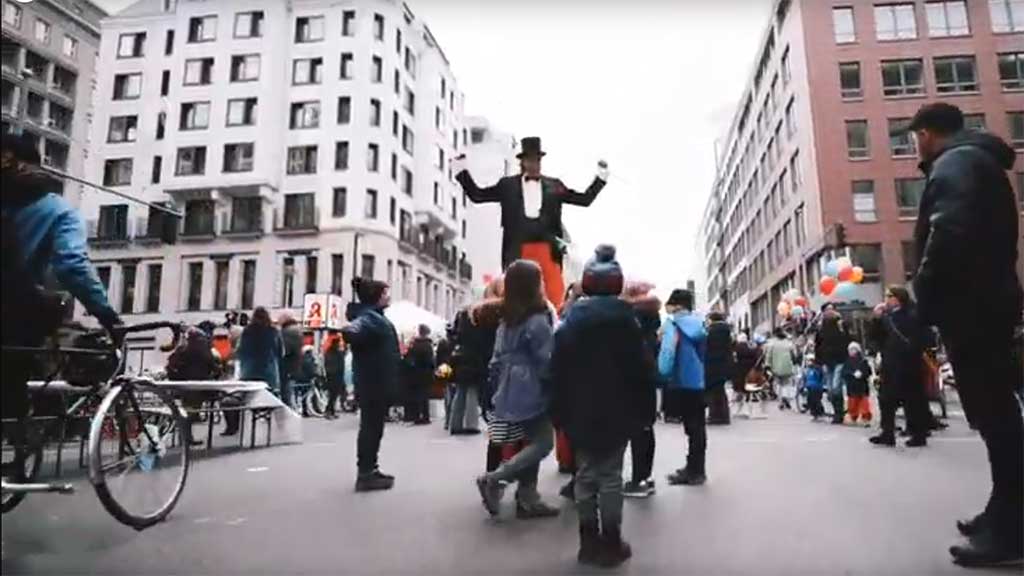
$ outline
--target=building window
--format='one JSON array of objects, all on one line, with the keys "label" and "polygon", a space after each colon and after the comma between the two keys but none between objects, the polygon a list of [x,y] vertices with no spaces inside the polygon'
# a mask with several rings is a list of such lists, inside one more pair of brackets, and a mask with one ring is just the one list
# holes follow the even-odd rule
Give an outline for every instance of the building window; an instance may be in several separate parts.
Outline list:
[{"label": "building window", "polygon": [[393,90],[396,96],[400,94],[401,87],[400,72],[396,67],[393,74]]},{"label": "building window", "polygon": [[295,261],[293,257],[285,257],[282,262],[282,284],[281,303],[282,307],[288,308],[293,307],[295,274]]},{"label": "building window", "polygon": [[370,99],[370,127],[381,127],[381,104],[380,100],[376,99]]},{"label": "building window", "polygon": [[147,268],[147,283],[148,281],[145,309],[145,313],[159,313],[162,278],[162,264],[150,264]]},{"label": "building window", "polygon": [[304,193],[300,194],[291,194],[285,195],[284,219],[284,227],[288,229],[310,229],[315,228],[316,224],[315,211],[315,194],[311,193]]},{"label": "building window", "polygon": [[98,278],[105,292],[109,293],[110,285],[111,274],[111,270],[110,266],[97,266],[96,271]]},{"label": "building window", "polygon": [[297,102],[291,104],[290,129],[302,129],[315,128],[319,127],[320,113],[320,101],[312,101],[310,102]]},{"label": "building window", "polygon": [[155,136],[156,140],[163,140],[165,135],[166,127],[166,113],[162,111],[157,114],[157,124],[155,132]]},{"label": "building window", "polygon": [[397,154],[393,153],[391,154],[390,171],[391,179],[396,182],[398,181],[398,165]]},{"label": "building window", "polygon": [[166,96],[169,94],[170,86],[170,70],[163,70],[161,76],[161,85],[160,92],[161,96]]},{"label": "building window", "polygon": [[881,245],[877,244],[865,244],[850,246],[852,261],[857,263],[864,269],[864,280],[868,282],[877,282],[881,280],[881,275],[883,266],[883,262]]},{"label": "building window", "polygon": [[367,279],[373,279],[375,271],[375,255],[365,254],[361,256],[361,277]]},{"label": "building window", "polygon": [[907,282],[913,279],[917,272],[918,265],[917,258],[917,250],[914,242],[904,241],[901,244],[902,261],[904,272],[904,277]]},{"label": "building window", "polygon": [[1024,172],[1018,172],[1014,175],[1016,176],[1017,191],[1020,205],[1022,212],[1024,212]]},{"label": "building window", "polygon": [[318,58],[296,59],[293,62],[293,77],[292,81],[293,85],[320,84],[322,80],[323,59],[319,57]]},{"label": "building window", "polygon": [[374,39],[383,43],[385,34],[385,17],[379,14],[374,14]]},{"label": "building window", "polygon": [[236,82],[254,81],[259,79],[261,59],[260,55],[256,54],[238,55],[232,56],[231,65],[230,82]]},{"label": "building window", "polygon": [[211,200],[190,200],[186,202],[184,224],[184,234],[187,236],[205,236],[214,234],[215,201]]},{"label": "building window", "polygon": [[300,17],[296,19],[295,43],[304,43],[320,41],[324,38],[324,16],[312,16],[310,17]]},{"label": "building window", "polygon": [[244,260],[242,263],[242,278],[241,303],[241,308],[246,309],[252,309],[254,304],[255,287],[256,279],[256,260]]},{"label": "building window", "polygon": [[371,81],[376,84],[382,83],[383,79],[383,60],[378,56],[373,56],[371,62]]},{"label": "building window", "polygon": [[63,40],[62,53],[66,58],[73,59],[77,58],[78,40],[70,36],[65,35]]},{"label": "building window", "polygon": [[162,168],[162,156],[158,155],[154,155],[152,163],[152,167],[151,184],[158,184],[161,182]]},{"label": "building window", "polygon": [[344,284],[344,255],[340,254],[331,254],[331,293],[340,296],[343,294]]},{"label": "building window", "polygon": [[868,122],[865,120],[848,120],[846,123],[846,129],[848,152],[848,159],[861,159],[870,157],[870,144],[868,132]]},{"label": "building window", "polygon": [[105,161],[103,182],[105,186],[126,186],[131,184],[133,165],[133,161],[130,157],[120,159],[109,159]]},{"label": "building window", "polygon": [[790,50],[788,46],[787,46],[781,58],[781,72],[783,85],[788,85],[791,80],[791,73]]},{"label": "building window", "polygon": [[244,38],[257,38],[262,36],[262,27],[264,19],[264,11],[253,11],[251,12],[240,12],[235,15],[234,30],[234,37],[239,39]]},{"label": "building window", "polygon": [[900,118],[898,119],[889,119],[888,125],[890,145],[892,156],[897,157],[911,157],[917,155],[916,142],[912,135],[908,129],[911,121],[907,118]]},{"label": "building window", "polygon": [[1007,112],[1007,118],[1011,143],[1014,148],[1018,150],[1024,149],[1024,112],[1020,111],[1014,111],[1012,112]]},{"label": "building window", "polygon": [[165,46],[164,55],[169,56],[173,54],[173,50],[175,38],[175,33],[174,29],[170,29],[166,31],[165,38]]},{"label": "building window", "polygon": [[835,42],[839,44],[856,42],[856,38],[853,7],[837,7],[832,9]]},{"label": "building window", "polygon": [[372,220],[376,219],[378,215],[378,190],[368,189],[366,193],[365,218]]},{"label": "building window", "polygon": [[194,17],[189,20],[189,34],[188,43],[208,42],[216,39],[217,16],[205,16],[201,17]]},{"label": "building window", "polygon": [[223,171],[227,173],[246,172],[252,171],[254,166],[254,143],[235,143],[224,145],[224,162]]},{"label": "building window", "polygon": [[340,79],[345,80],[349,80],[353,78],[352,73],[354,55],[351,53],[342,53],[340,63]]},{"label": "building window", "polygon": [[51,35],[51,25],[47,22],[39,18],[36,18],[34,24],[34,36],[37,41],[44,44],[49,44]]},{"label": "building window", "polygon": [[936,88],[939,93],[951,93],[974,92],[978,91],[978,85],[975,60],[974,56],[961,56],[957,57],[934,58],[934,65],[936,84]]},{"label": "building window", "polygon": [[257,98],[247,98],[245,99],[232,99],[228,101],[226,126],[251,126],[256,125]]},{"label": "building window", "polygon": [[924,93],[923,64],[921,60],[898,60],[894,61],[882,61],[883,94],[888,97],[899,96],[920,95]]},{"label": "building window", "polygon": [[856,222],[867,223],[877,222],[877,218],[874,187],[874,182],[871,180],[863,180],[859,181],[853,181],[852,186],[854,213],[854,219]]},{"label": "building window", "polygon": [[116,74],[114,80],[114,86],[113,99],[117,100],[138,99],[141,93],[142,73],[133,73],[131,74]]},{"label": "building window", "polygon": [[375,173],[379,171],[379,145],[372,143],[368,144],[367,159],[367,170],[372,173]]},{"label": "building window", "polygon": [[209,122],[209,116],[210,102],[191,102],[181,104],[181,109],[179,123],[179,129],[183,131],[201,129],[207,129]]},{"label": "building window", "polygon": [[998,60],[1001,85],[1004,91],[1024,90],[1024,52],[1018,52],[1016,53],[1004,53],[998,55]]},{"label": "building window", "polygon": [[343,12],[342,19],[342,36],[347,37],[351,37],[355,35],[356,12],[353,10],[347,10]]},{"label": "building window", "polygon": [[1024,4],[1019,0],[989,0],[989,8],[992,24],[993,32],[997,33],[1018,32],[1024,32]]},{"label": "building window", "polygon": [[802,176],[800,170],[800,154],[797,150],[790,159],[789,169],[791,184],[791,188],[794,193],[798,191],[802,182]]},{"label": "building window", "polygon": [[217,260],[214,262],[215,272],[214,297],[214,310],[223,310],[227,309],[227,295],[230,260]]},{"label": "building window", "polygon": [[895,180],[895,189],[900,218],[912,218],[917,216],[918,209],[925,186],[925,178],[901,178]]},{"label": "building window", "polygon": [[405,87],[403,99],[403,107],[406,112],[411,116],[415,116],[415,95],[412,91]]},{"label": "building window", "polygon": [[177,153],[176,174],[180,176],[203,175],[205,172],[206,146],[199,146],[197,147],[189,147],[179,148]]},{"label": "building window", "polygon": [[22,8],[10,0],[3,3],[3,22],[8,25],[16,29],[20,29],[22,21]]},{"label": "building window", "polygon": [[348,125],[351,121],[351,98],[348,96],[343,96],[338,98],[337,111],[337,124],[342,125]]},{"label": "building window", "polygon": [[925,6],[929,32],[930,37],[966,36],[970,34],[970,30],[965,0],[927,2]]},{"label": "building window", "polygon": [[144,32],[138,32],[140,33],[122,34],[118,38],[117,58],[136,58],[144,56],[144,47],[147,34]]},{"label": "building window", "polygon": [[391,225],[395,225],[397,221],[397,200],[393,197],[391,197],[389,203],[389,220]]},{"label": "building window", "polygon": [[970,130],[986,130],[986,122],[984,113],[977,113],[975,114],[964,114],[964,128]]},{"label": "building window", "polygon": [[337,187],[333,189],[333,199],[332,216],[336,218],[342,218],[347,216],[347,188],[343,187]]},{"label": "building window", "polygon": [[183,84],[187,86],[192,85],[209,85],[212,80],[212,75],[214,63],[214,58],[204,58],[200,59],[190,59],[185,61],[185,71]]},{"label": "building window", "polygon": [[791,99],[787,105],[785,111],[785,119],[786,133],[788,138],[794,137],[797,131],[797,125],[795,107],[795,99]]},{"label": "building window", "polygon": [[392,134],[397,138],[399,134],[399,124],[400,126],[399,118],[399,114],[397,110],[394,110],[392,114]]},{"label": "building window", "polygon": [[114,143],[135,142],[137,135],[137,115],[129,116],[116,116],[111,118],[108,131],[108,143]]},{"label": "building window", "polygon": [[121,205],[108,205],[100,207],[99,216],[95,236],[100,239],[111,240],[123,240],[127,238],[128,205]]},{"label": "building window", "polygon": [[841,98],[845,100],[859,99],[863,97],[860,66],[859,62],[839,63]]},{"label": "building window", "polygon": [[412,198],[413,192],[413,173],[407,168],[403,166],[401,170],[402,170],[402,181],[401,188],[403,193]]},{"label": "building window", "polygon": [[305,146],[289,147],[288,152],[287,174],[291,175],[306,174],[315,174],[317,166],[317,146]]},{"label": "building window", "polygon": [[881,41],[915,39],[917,35],[915,13],[913,4],[889,4],[885,5],[875,5],[874,10],[876,33],[876,38]]},{"label": "building window", "polygon": [[306,282],[305,293],[316,293],[318,285],[318,257],[314,255],[310,255],[306,257],[306,268],[307,272],[306,277]]},{"label": "building window", "polygon": [[263,200],[257,196],[249,197],[234,197],[232,200],[232,206],[230,226],[231,232],[240,233],[244,233],[261,232],[263,219],[262,210],[262,206]]},{"label": "building window", "polygon": [[201,303],[203,276],[203,262],[191,262],[188,266],[188,289],[186,307],[187,311],[197,311],[201,309]]},{"label": "building window", "polygon": [[414,134],[412,130],[408,128],[408,126],[403,125],[402,130],[402,146],[404,151],[409,154],[413,156],[415,143],[414,140]]},{"label": "building window", "polygon": [[335,170],[341,171],[348,170],[349,166],[349,154],[350,146],[348,141],[336,141],[335,156]]}]

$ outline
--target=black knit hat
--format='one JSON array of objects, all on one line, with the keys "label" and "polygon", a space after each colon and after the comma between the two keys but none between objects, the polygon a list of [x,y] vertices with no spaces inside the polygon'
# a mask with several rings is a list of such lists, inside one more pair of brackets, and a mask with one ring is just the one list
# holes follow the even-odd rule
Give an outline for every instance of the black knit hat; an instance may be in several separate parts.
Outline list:
[{"label": "black knit hat", "polygon": [[388,287],[387,283],[365,278],[357,277],[352,280],[351,284],[356,295],[360,303],[371,305],[376,305],[381,298],[384,292]]},{"label": "black knit hat", "polygon": [[674,289],[665,305],[670,306],[677,306],[685,308],[692,311],[694,307],[694,295],[691,291],[683,289]]},{"label": "black knit hat", "polygon": [[589,296],[613,296],[621,294],[624,286],[624,278],[622,268],[616,260],[616,250],[613,245],[603,244],[598,246],[593,257],[586,263],[583,274],[582,283],[583,293]]}]

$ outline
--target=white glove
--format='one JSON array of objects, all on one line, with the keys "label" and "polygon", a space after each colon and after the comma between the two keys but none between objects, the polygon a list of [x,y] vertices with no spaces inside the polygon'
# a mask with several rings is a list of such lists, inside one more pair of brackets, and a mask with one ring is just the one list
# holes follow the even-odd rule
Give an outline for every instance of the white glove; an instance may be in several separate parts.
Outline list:
[{"label": "white glove", "polygon": [[605,182],[609,180],[610,173],[607,162],[603,160],[598,162],[597,178]]},{"label": "white glove", "polygon": [[456,157],[452,160],[450,166],[454,175],[458,175],[463,172],[468,170],[468,163],[464,154]]}]

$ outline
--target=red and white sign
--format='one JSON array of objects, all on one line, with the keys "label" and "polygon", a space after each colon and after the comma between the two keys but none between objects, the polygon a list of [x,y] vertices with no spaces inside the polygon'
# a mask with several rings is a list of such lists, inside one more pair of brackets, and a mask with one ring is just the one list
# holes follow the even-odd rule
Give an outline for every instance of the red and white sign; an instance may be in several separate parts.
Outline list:
[{"label": "red and white sign", "polygon": [[339,330],[343,327],[344,317],[344,309],[343,300],[340,296],[333,294],[329,294],[328,299],[327,328],[333,330]]},{"label": "red and white sign", "polygon": [[324,294],[307,294],[304,296],[303,319],[303,325],[305,328],[320,329],[327,327],[328,300],[328,295]]}]

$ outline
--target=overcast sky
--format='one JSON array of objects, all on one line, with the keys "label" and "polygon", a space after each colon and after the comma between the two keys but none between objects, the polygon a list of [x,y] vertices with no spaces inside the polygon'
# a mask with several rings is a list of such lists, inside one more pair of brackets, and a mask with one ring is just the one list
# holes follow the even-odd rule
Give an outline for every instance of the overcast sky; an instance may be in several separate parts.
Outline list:
[{"label": "overcast sky", "polygon": [[[599,242],[614,242],[627,276],[655,282],[663,294],[693,276],[699,268],[695,239],[705,201],[713,181],[715,140],[724,133],[742,93],[770,7],[770,0],[610,0],[585,2],[578,0],[408,0],[412,10],[427,22],[449,59],[466,101],[466,114],[486,116],[495,126],[516,136],[541,136],[546,152],[544,174],[560,177],[570,186],[581,190],[589,184],[599,159],[608,160],[613,177],[601,197],[588,209],[569,207],[564,211],[567,228],[585,255]],[[132,0],[98,0],[99,5],[114,11],[130,4]]]}]

